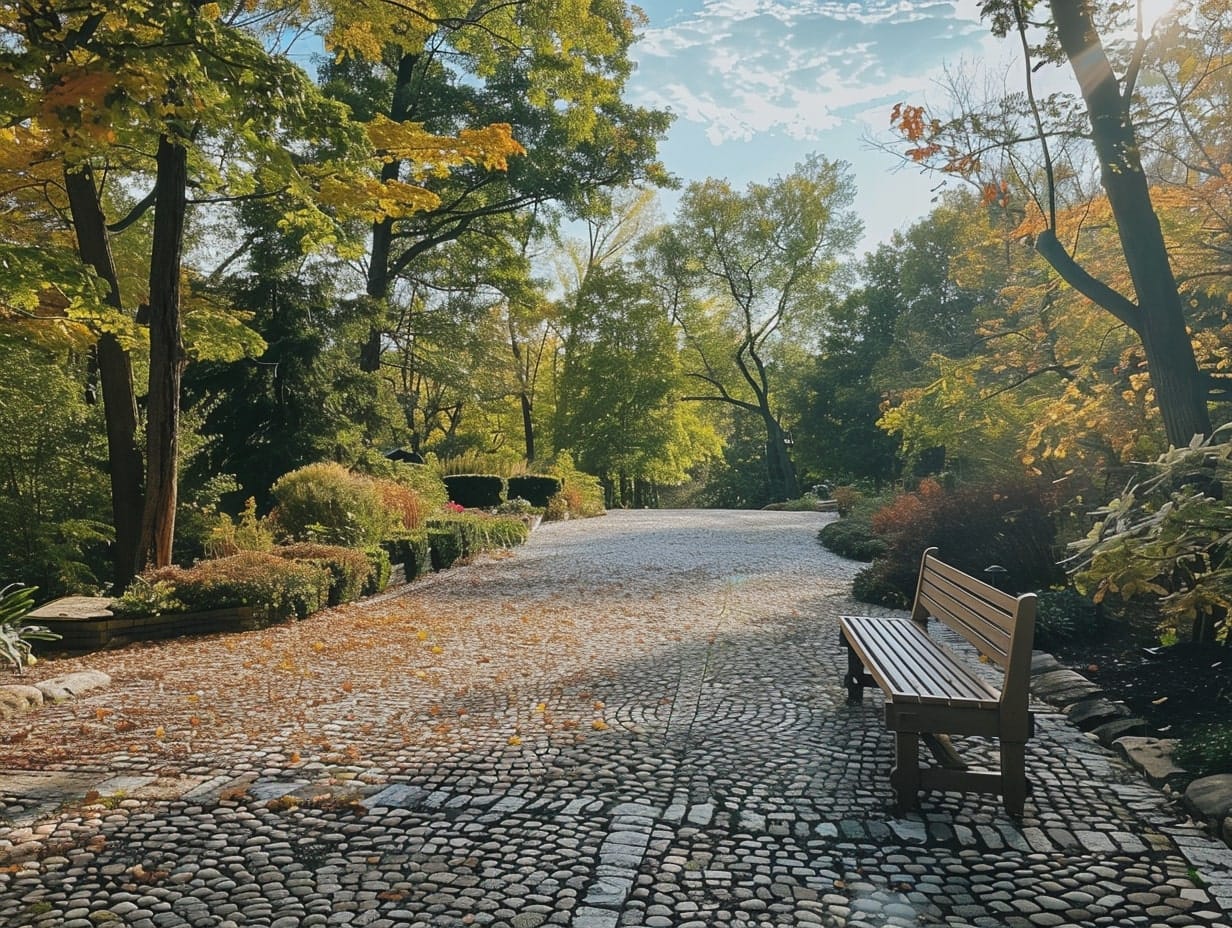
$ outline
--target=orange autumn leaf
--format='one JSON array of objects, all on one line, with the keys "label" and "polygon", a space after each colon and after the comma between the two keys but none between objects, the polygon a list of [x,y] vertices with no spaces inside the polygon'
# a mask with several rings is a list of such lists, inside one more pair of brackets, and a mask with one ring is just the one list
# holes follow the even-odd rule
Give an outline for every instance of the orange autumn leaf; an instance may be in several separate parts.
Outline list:
[{"label": "orange autumn leaf", "polygon": [[189,724],[194,727],[199,726],[201,723],[200,718],[196,716],[189,717]]},{"label": "orange autumn leaf", "polygon": [[296,764],[300,763],[301,759],[301,755],[297,752],[292,752],[289,756],[288,761],[292,764]]},{"label": "orange autumn leaf", "polygon": [[95,709],[94,713],[97,720],[102,721],[112,714],[114,710],[107,708],[100,708]]},{"label": "orange autumn leaf", "polygon": [[344,681],[340,687],[343,692],[347,693],[351,693],[353,690],[353,683],[350,681]]}]

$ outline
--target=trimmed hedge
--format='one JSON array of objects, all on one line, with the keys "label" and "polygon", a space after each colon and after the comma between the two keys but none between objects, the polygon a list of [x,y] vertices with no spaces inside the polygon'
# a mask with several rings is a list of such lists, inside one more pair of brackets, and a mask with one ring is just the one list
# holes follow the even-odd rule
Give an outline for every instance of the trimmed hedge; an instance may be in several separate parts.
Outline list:
[{"label": "trimmed hedge", "polygon": [[328,604],[332,606],[355,600],[361,595],[373,569],[364,552],[346,547],[307,543],[275,547],[271,553],[286,559],[311,563],[325,568],[330,574]]},{"label": "trimmed hedge", "polygon": [[141,578],[150,585],[167,583],[175,599],[182,604],[185,613],[241,606],[267,607],[276,619],[291,615],[302,618],[327,606],[332,576],[326,568],[309,562],[290,560],[264,552],[243,552],[231,557],[202,561],[189,568],[171,566],[145,572]]},{"label": "trimmed hedge", "polygon": [[403,564],[406,580],[410,581],[432,570],[427,530],[418,530],[381,542],[393,564]]},{"label": "trimmed hedge", "polygon": [[363,549],[362,553],[368,561],[370,572],[364,584],[362,592],[365,596],[383,591],[388,585],[392,571],[392,566],[389,554],[381,545],[372,545]]},{"label": "trimmed hedge", "polygon": [[827,524],[819,532],[818,539],[824,547],[839,555],[856,561],[871,562],[876,558],[885,555],[888,549],[887,541],[873,533],[871,521],[849,516]]},{"label": "trimmed hedge", "polygon": [[554,475],[529,474],[508,477],[507,499],[521,498],[527,500],[531,505],[546,509],[551,498],[562,490],[564,483],[563,479]]},{"label": "trimmed hedge", "polygon": [[427,539],[429,544],[431,565],[434,570],[439,571],[447,569],[462,557],[463,547],[462,533],[459,527],[453,526],[430,526],[427,531]]},{"label": "trimmed hedge", "polygon": [[444,481],[450,500],[466,508],[489,509],[499,505],[504,495],[504,479],[497,475],[460,474],[444,476]]}]

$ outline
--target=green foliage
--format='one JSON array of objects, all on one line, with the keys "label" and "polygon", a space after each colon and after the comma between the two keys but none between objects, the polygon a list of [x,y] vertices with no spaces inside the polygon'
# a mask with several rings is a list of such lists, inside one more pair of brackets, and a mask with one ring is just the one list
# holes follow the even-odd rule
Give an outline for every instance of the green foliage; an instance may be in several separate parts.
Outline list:
[{"label": "green foliage", "polygon": [[246,606],[269,609],[273,617],[280,618],[292,615],[302,618],[328,604],[331,576],[326,568],[308,563],[289,560],[264,552],[243,552],[231,557],[202,561],[189,568],[171,566],[145,572],[141,577],[150,584],[168,583],[186,611],[191,612]]},{"label": "green foliage", "polygon": [[432,569],[436,571],[446,570],[462,557],[463,547],[462,534],[460,528],[450,525],[442,525],[428,528],[427,533]]},{"label": "green foliage", "polygon": [[1035,632],[1035,642],[1037,647],[1047,650],[1096,637],[1101,630],[1098,611],[1094,604],[1075,590],[1069,587],[1058,590],[1045,590],[1038,593]]},{"label": "green foliage", "polygon": [[400,533],[383,541],[382,545],[388,553],[392,564],[403,564],[407,581],[413,580],[431,570],[432,566],[427,529],[420,529],[412,532]]},{"label": "green foliage", "polygon": [[95,590],[109,573],[107,544],[112,538],[101,407],[86,404],[84,355],[44,350],[0,330],[0,435],[0,527],[0,574],[23,577],[50,595]]},{"label": "green foliage", "polygon": [[546,505],[538,506],[519,496],[513,496],[500,504],[495,511],[497,515],[529,516],[538,515],[543,515]]},{"label": "green foliage", "polygon": [[381,592],[388,586],[392,570],[391,560],[388,552],[381,545],[371,545],[365,547],[362,552],[368,563],[368,573],[362,588],[362,595],[370,595]]},{"label": "green foliage", "polygon": [[858,572],[853,581],[852,596],[858,601],[901,609],[910,608],[914,593],[903,593],[901,577],[892,574],[889,563],[883,560],[876,560],[868,567]]},{"label": "green foliage", "polygon": [[483,474],[447,474],[443,478],[450,500],[466,508],[491,509],[499,505],[504,495],[505,487],[503,478],[497,475]]},{"label": "green foliage", "polygon": [[282,476],[270,489],[277,502],[273,516],[281,533],[287,538],[356,547],[378,543],[392,527],[392,519],[372,481],[335,463],[319,463],[305,466]]},{"label": "green foliage", "polygon": [[177,599],[174,584],[166,580],[152,582],[144,577],[138,576],[130,584],[120,597],[112,600],[110,608],[114,615],[153,616],[187,611],[184,603]]},{"label": "green foliage", "polygon": [[0,657],[19,675],[30,661],[33,641],[43,641],[58,640],[61,636],[40,625],[25,622],[25,618],[34,607],[34,594],[38,588],[12,583],[0,589]]},{"label": "green foliage", "polygon": [[888,543],[874,533],[870,519],[848,516],[826,525],[819,531],[818,538],[822,545],[829,550],[844,557],[854,560],[868,562],[885,555],[888,550]]},{"label": "green foliage", "polygon": [[448,529],[454,533],[458,541],[458,558],[469,558],[480,553],[497,549],[513,547],[524,542],[530,533],[524,520],[515,516],[493,516],[481,513],[468,512],[438,518],[429,522],[429,529]]},{"label": "green foliage", "polygon": [[215,522],[204,543],[206,556],[210,558],[228,557],[243,551],[269,551],[274,545],[274,533],[271,527],[257,515],[255,498],[250,497],[237,520],[224,513],[218,513]]},{"label": "green foliage", "polygon": [[421,501],[425,515],[440,510],[449,499],[447,490],[439,472],[430,464],[395,463],[389,477],[400,484],[414,491]]},{"label": "green foliage", "polygon": [[364,591],[373,572],[373,566],[365,552],[346,547],[308,543],[299,543],[273,548],[271,553],[286,559],[307,562],[326,569],[330,577],[328,605],[334,606],[357,599]]},{"label": "green foliage", "polygon": [[1142,469],[1141,475],[1118,497],[1095,512],[1096,522],[1086,538],[1071,545],[1077,552],[1075,579],[1081,590],[1091,593],[1097,603],[1113,593],[1127,600],[1139,595],[1158,596],[1165,625],[1175,629],[1192,622],[1195,640],[1225,640],[1229,629],[1228,616],[1232,603],[1232,512],[1227,500],[1232,497],[1232,427],[1222,427],[1207,441],[1197,437],[1188,447],[1172,449]]},{"label": "green foliage", "polygon": [[605,514],[603,486],[598,478],[577,469],[570,455],[563,452],[554,457],[550,470],[563,481],[561,491],[549,499],[545,514],[545,521],[563,518],[587,518]]},{"label": "green foliage", "polygon": [[964,486],[948,491],[931,479],[923,481],[917,491],[903,494],[873,515],[872,529],[886,541],[887,549],[862,576],[858,587],[879,598],[870,600],[898,606],[909,604],[914,595],[923,551],[930,546],[938,547],[942,558],[961,570],[982,579],[986,568],[996,563],[1006,569],[1005,584],[1011,591],[1024,592],[1052,586],[1060,574],[1053,552],[1055,532],[1044,487],[1024,481]]},{"label": "green foliage", "polygon": [[1232,724],[1223,723],[1203,726],[1181,740],[1172,755],[1175,762],[1196,777],[1232,773]]},{"label": "green foliage", "polygon": [[563,481],[559,476],[538,474],[509,476],[507,483],[507,494],[510,503],[519,498],[531,506],[542,508],[546,507],[550,498],[563,488]]}]

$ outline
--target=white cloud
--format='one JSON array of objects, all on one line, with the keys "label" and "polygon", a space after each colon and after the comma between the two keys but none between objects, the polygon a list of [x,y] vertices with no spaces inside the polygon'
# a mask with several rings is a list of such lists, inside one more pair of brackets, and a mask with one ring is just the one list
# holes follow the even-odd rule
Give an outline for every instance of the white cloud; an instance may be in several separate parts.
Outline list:
[{"label": "white cloud", "polygon": [[866,0],[852,3],[827,0],[703,0],[701,8],[661,27],[653,22],[633,51],[640,67],[630,89],[639,103],[672,110],[682,120],[700,124],[713,145],[729,140],[749,140],[762,133],[780,133],[795,140],[810,140],[892,96],[919,95],[943,62],[974,52],[989,33],[975,20],[974,0]]}]

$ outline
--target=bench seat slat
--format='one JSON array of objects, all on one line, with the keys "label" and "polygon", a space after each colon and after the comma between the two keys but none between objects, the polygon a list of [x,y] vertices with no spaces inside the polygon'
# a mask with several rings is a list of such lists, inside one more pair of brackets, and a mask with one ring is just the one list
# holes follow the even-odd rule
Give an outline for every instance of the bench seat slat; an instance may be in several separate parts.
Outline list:
[{"label": "bench seat slat", "polygon": [[848,639],[859,654],[870,674],[893,701],[979,708],[996,708],[999,698],[997,691],[967,670],[948,650],[931,638],[912,620],[894,617],[861,617],[843,616],[841,622]]}]

